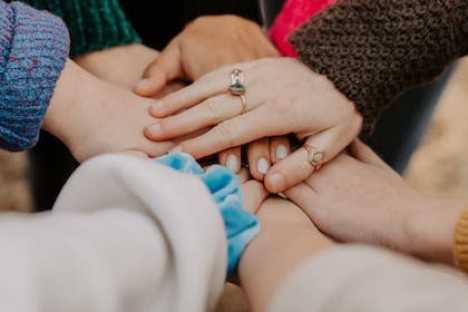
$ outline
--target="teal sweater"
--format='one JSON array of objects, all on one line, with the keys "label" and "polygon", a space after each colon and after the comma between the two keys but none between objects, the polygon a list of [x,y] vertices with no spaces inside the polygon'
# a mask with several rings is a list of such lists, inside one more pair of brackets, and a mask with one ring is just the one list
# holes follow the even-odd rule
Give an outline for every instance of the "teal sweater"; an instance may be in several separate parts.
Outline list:
[{"label": "teal sweater", "polygon": [[126,17],[118,0],[20,0],[38,9],[44,9],[62,18],[66,23],[71,35],[71,56],[74,57],[91,52],[122,45],[140,42],[140,38]]}]

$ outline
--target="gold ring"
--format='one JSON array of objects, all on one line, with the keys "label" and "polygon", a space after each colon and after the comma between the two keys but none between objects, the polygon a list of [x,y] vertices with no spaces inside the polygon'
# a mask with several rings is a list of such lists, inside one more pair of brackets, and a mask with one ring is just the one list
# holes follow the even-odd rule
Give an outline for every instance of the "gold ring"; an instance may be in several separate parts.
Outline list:
[{"label": "gold ring", "polygon": [[247,103],[245,95],[240,95],[237,97],[239,97],[241,101],[242,109],[240,114],[244,114],[247,110]]},{"label": "gold ring", "polygon": [[324,153],[313,146],[309,144],[305,143],[307,144],[304,144],[304,149],[307,151],[308,155],[308,160],[311,165],[316,169],[317,167],[321,166],[324,159]]}]

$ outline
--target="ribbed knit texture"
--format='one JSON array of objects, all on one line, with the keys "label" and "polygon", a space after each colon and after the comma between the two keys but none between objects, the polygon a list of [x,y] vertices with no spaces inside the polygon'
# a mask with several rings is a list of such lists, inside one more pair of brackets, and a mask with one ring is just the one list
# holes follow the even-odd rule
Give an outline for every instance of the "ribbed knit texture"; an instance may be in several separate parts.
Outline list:
[{"label": "ribbed knit texture", "polygon": [[69,38],[67,29],[61,20],[47,13],[35,10],[23,4],[17,2],[10,4],[0,1],[0,148],[16,151],[30,148],[37,142],[41,125],[43,119],[57,82],[68,56],[69,48]]},{"label": "ribbed knit texture", "polygon": [[462,270],[468,273],[468,210],[463,213],[458,222],[456,227],[455,234],[455,240],[454,253],[455,261],[458,267]]},{"label": "ribbed knit texture", "polygon": [[304,25],[292,36],[291,40],[299,54],[301,60],[313,70],[328,77],[342,93],[355,103],[365,120],[363,134],[370,134],[379,116],[391,103],[394,98],[407,89],[432,80],[439,75],[451,61],[466,54],[468,50],[468,0],[339,0],[336,5],[321,13]]},{"label": "ribbed knit texture", "polygon": [[39,9],[44,9],[62,18],[68,26],[72,38],[71,56],[74,57],[87,53],[117,46],[140,42],[140,38],[126,17],[118,0],[21,0]]}]

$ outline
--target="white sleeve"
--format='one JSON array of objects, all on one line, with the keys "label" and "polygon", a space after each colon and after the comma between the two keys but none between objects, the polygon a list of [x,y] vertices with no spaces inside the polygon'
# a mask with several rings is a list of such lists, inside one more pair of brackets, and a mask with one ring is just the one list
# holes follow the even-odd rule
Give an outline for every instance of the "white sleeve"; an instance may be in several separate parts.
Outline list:
[{"label": "white sleeve", "polygon": [[411,312],[416,311],[435,312],[446,311],[457,312],[468,311],[468,286],[466,277],[460,273],[445,267],[430,265],[376,248],[350,245],[343,245],[326,252],[307,262],[288,277],[283,285],[278,289],[268,311],[275,312],[293,311],[298,312],[323,312],[327,311],[342,312],[356,311],[365,312]]},{"label": "white sleeve", "polygon": [[226,244],[222,219],[207,190],[196,178],[184,175],[148,161],[128,156],[115,155],[97,158],[85,164],[77,171],[64,188],[52,212],[35,215],[18,215],[12,214],[0,216],[0,243],[1,247],[0,268],[0,310],[20,312],[105,311],[119,312],[168,311],[207,311],[213,308],[223,287],[226,268]]}]

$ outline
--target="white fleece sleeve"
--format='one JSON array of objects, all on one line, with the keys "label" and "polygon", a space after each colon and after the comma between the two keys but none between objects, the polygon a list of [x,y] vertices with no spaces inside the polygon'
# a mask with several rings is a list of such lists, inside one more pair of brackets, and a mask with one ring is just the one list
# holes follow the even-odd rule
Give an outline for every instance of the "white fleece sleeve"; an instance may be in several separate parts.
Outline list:
[{"label": "white fleece sleeve", "polygon": [[32,216],[11,214],[0,217],[0,244],[2,248],[0,260],[0,275],[3,281],[0,285],[0,311],[31,312],[80,311],[95,312],[192,311],[207,311],[213,308],[223,287],[226,268],[226,245],[222,220],[206,189],[197,179],[176,172],[151,162],[128,156],[103,156],[85,164],[77,171],[64,188],[52,212]]},{"label": "white fleece sleeve", "polygon": [[307,262],[288,277],[284,284],[276,293],[268,311],[275,312],[293,311],[298,312],[349,312],[353,311],[366,312],[412,312],[416,311],[433,312],[449,311],[454,312],[468,311],[468,286],[466,277],[460,273],[447,268],[432,266],[392,253],[379,249],[370,247],[349,245],[337,247]]}]

